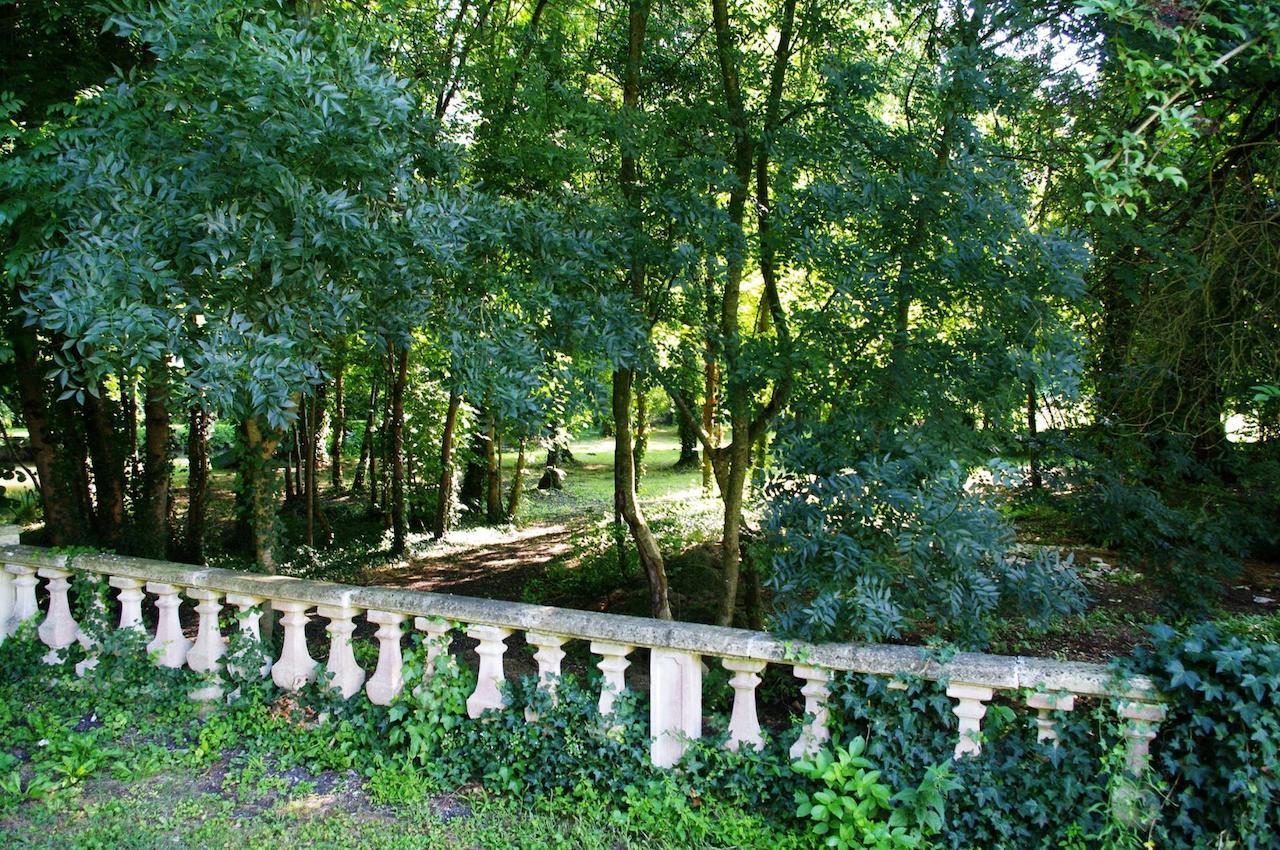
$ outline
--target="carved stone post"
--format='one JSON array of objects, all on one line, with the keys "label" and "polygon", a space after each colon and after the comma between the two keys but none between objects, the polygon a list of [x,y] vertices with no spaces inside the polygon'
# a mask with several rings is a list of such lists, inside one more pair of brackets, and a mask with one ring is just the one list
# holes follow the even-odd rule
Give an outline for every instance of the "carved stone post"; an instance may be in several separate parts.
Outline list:
[{"label": "carved stone post", "polygon": [[760,674],[766,666],[766,661],[737,658],[724,658],[722,662],[725,669],[733,673],[729,683],[734,691],[734,700],[729,725],[729,737],[725,747],[736,752],[743,744],[759,751],[764,745],[757,713],[756,690],[761,680]]},{"label": "carved stone post", "polygon": [[1123,732],[1126,748],[1126,771],[1128,776],[1114,787],[1111,803],[1116,816],[1123,822],[1131,825],[1149,823],[1156,813],[1158,804],[1152,791],[1144,785],[1150,766],[1150,743],[1156,736],[1159,723],[1166,717],[1166,708],[1163,704],[1122,699],[1117,706],[1117,713],[1123,721]]},{"label": "carved stone post", "polygon": [[612,713],[616,698],[625,691],[625,670],[631,665],[627,657],[633,650],[633,646],[594,640],[590,645],[590,652],[599,655],[603,658],[597,665],[603,676],[602,687],[598,705],[600,714],[606,716]]},{"label": "carved stone post", "polygon": [[467,628],[467,635],[480,643],[476,651],[479,657],[478,681],[475,690],[467,701],[468,715],[473,718],[477,718],[486,710],[504,708],[504,703],[499,687],[504,678],[503,658],[506,648],[504,641],[510,636],[512,630],[488,625],[474,625]]},{"label": "carved stone post", "polygon": [[1037,710],[1036,724],[1038,728],[1037,737],[1040,742],[1050,742],[1056,747],[1059,743],[1059,737],[1052,711],[1071,711],[1074,707],[1075,695],[1066,694],[1034,693],[1027,696],[1027,706]]},{"label": "carved stone post", "polygon": [[59,664],[64,658],[64,651],[76,641],[79,627],[71,613],[68,596],[70,571],[58,568],[43,568],[38,571],[38,575],[46,579],[49,596],[48,613],[38,629],[40,640],[51,649],[41,660],[46,664]]},{"label": "carved stone post", "polygon": [[11,616],[4,626],[8,635],[14,634],[21,623],[37,617],[38,609],[35,592],[37,581],[35,569],[21,565],[9,564],[4,569],[13,577],[14,601]]},{"label": "carved stone post", "polygon": [[157,665],[173,668],[181,668],[184,664],[191,645],[182,632],[179,617],[181,601],[178,587],[167,583],[157,582],[148,582],[146,586],[147,591],[157,596],[158,621],[155,637],[147,646],[148,653],[158,654]]},{"label": "carved stone post", "polygon": [[317,662],[310,657],[306,643],[305,628],[310,619],[306,612],[311,605],[303,602],[285,601],[272,601],[272,607],[283,614],[280,619],[283,629],[283,635],[281,656],[272,667],[271,674],[276,686],[294,692],[315,679]]},{"label": "carved stone post", "polygon": [[132,629],[143,632],[144,626],[142,612],[142,604],[144,597],[142,590],[143,581],[131,577],[109,576],[108,585],[118,590],[117,597],[120,603],[121,609],[119,624],[119,629]]},{"label": "carved stone post", "polygon": [[401,643],[402,625],[407,616],[401,614],[371,610],[366,613],[366,620],[379,625],[376,635],[379,642],[379,655],[375,672],[366,685],[366,692],[371,702],[378,705],[389,705],[394,698],[403,689],[403,663]]},{"label": "carved stone post", "polygon": [[221,668],[221,659],[225,651],[225,642],[219,630],[218,616],[222,608],[220,601],[221,594],[215,591],[199,588],[190,588],[186,594],[198,603],[195,608],[199,616],[197,637],[187,657],[187,664],[193,671],[210,674],[212,680],[208,684],[193,691],[189,696],[194,700],[201,701],[218,700],[222,695],[222,688],[217,676]]},{"label": "carved stone post", "polygon": [[414,626],[416,630],[425,632],[427,636],[424,642],[427,652],[423,667],[422,678],[424,683],[434,675],[436,664],[436,659],[449,650],[449,633],[453,625],[440,617],[420,617],[414,618]]},{"label": "carved stone post", "polygon": [[[537,647],[534,657],[538,664],[539,676],[538,688],[554,695],[561,672],[561,663],[566,653],[561,648],[567,639],[562,636],[529,630],[526,634],[527,643]],[[525,716],[527,721],[532,722],[537,719],[537,714],[531,707],[526,707]]]},{"label": "carved stone post", "polygon": [[366,679],[365,673],[355,660],[351,637],[355,629],[353,619],[362,609],[346,606],[319,606],[316,611],[318,615],[329,620],[326,630],[330,637],[330,649],[326,669],[330,676],[330,686],[339,692],[347,700],[360,690]]},{"label": "carved stone post", "polygon": [[651,704],[651,761],[657,767],[670,767],[678,763],[686,751],[689,740],[701,738],[701,658],[696,654],[673,650],[655,648],[651,650],[650,700]]},{"label": "carved stone post", "polygon": [[[98,666],[99,662],[98,653],[102,645],[81,626],[77,630],[76,640],[81,646],[87,656],[75,665],[76,675],[82,677],[90,670]],[[93,616],[96,623],[106,624],[107,610],[106,601],[95,581],[91,605],[94,612]]]},{"label": "carved stone post", "polygon": [[828,703],[830,692],[829,685],[832,675],[829,670],[817,667],[799,665],[794,667],[794,675],[806,681],[800,692],[805,698],[805,721],[800,735],[790,749],[790,754],[793,759],[800,759],[817,753],[831,736],[828,726]]},{"label": "carved stone post", "polygon": [[984,686],[962,683],[950,683],[947,688],[947,695],[958,702],[953,711],[959,721],[959,734],[953,757],[958,759],[966,755],[978,755],[981,751],[981,743],[980,739],[981,723],[987,709],[986,703],[991,700],[994,694],[993,689]]},{"label": "carved stone post", "polygon": [[[238,593],[228,593],[226,597],[227,603],[237,608],[237,618],[240,632],[247,639],[262,646],[260,627],[265,611],[262,607],[266,601],[264,598]],[[260,676],[265,677],[270,673],[273,663],[264,647],[264,660],[259,671]],[[237,677],[246,677],[248,672],[233,666],[232,671]]]}]

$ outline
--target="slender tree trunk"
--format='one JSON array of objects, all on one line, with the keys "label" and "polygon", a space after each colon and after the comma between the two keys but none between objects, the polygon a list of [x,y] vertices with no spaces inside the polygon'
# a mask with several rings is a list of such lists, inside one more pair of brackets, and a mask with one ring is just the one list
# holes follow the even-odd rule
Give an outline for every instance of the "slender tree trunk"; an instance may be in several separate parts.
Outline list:
[{"label": "slender tree trunk", "polygon": [[619,369],[613,372],[612,404],[615,426],[615,511],[626,523],[636,544],[637,552],[649,586],[651,615],[659,619],[672,620],[665,564],[660,549],[640,507],[635,488],[635,472],[630,419],[633,370]]},{"label": "slender tree trunk", "polygon": [[292,432],[289,435],[290,449],[284,453],[284,490],[286,502],[292,500],[298,495],[298,489],[295,488],[292,462],[293,454],[292,447],[294,439]]},{"label": "slender tree trunk", "polygon": [[346,417],[344,384],[345,354],[337,362],[334,379],[334,404],[332,420],[333,424],[333,434],[330,451],[330,482],[335,491],[343,488],[344,480],[342,461],[345,444]]},{"label": "slender tree trunk", "polygon": [[171,466],[169,454],[169,443],[171,424],[168,402],[167,376],[158,367],[148,377],[145,388],[144,413],[145,437],[144,466],[143,470],[144,486],[142,505],[137,517],[137,551],[144,557],[163,559],[166,555],[168,531],[169,490],[171,479]]},{"label": "slender tree trunk", "polygon": [[407,377],[409,351],[407,344],[398,354],[391,396],[391,432],[392,482],[391,505],[393,536],[391,551],[393,555],[403,554],[407,548],[407,525],[405,513],[405,487],[404,426],[404,393]]},{"label": "slender tree trunk", "polygon": [[95,523],[99,544],[106,548],[119,551],[124,535],[126,483],[123,452],[116,422],[110,408],[110,401],[104,384],[99,384],[97,395],[86,394],[84,407],[86,436],[92,465],[96,500]]},{"label": "slender tree trunk", "polygon": [[454,446],[457,417],[462,397],[456,388],[452,388],[450,392],[441,447],[441,462],[437,502],[433,533],[435,540],[442,539],[447,532],[452,509],[454,470]]},{"label": "slender tree trunk", "polygon": [[188,561],[199,564],[205,563],[204,540],[209,477],[208,439],[210,422],[209,414],[198,404],[192,407],[189,423],[188,446],[189,471],[187,488],[188,502],[184,534],[185,556]]},{"label": "slender tree trunk", "polygon": [[122,410],[124,422],[124,436],[125,460],[128,476],[128,490],[132,504],[137,505],[141,498],[141,465],[138,442],[138,404],[136,379],[131,376],[123,380],[122,393]]},{"label": "slender tree trunk", "polygon": [[498,432],[496,418],[490,413],[489,418],[488,437],[485,447],[486,473],[486,513],[488,522],[493,523],[503,522],[504,517],[501,496],[502,485],[501,476],[501,468],[498,456]]},{"label": "slender tree trunk", "polygon": [[1029,380],[1026,385],[1027,398],[1026,403],[1026,412],[1028,431],[1028,448],[1030,472],[1030,485],[1033,490],[1040,490],[1043,485],[1040,466],[1038,435],[1036,385],[1034,380]]},{"label": "slender tree trunk", "polygon": [[387,389],[383,399],[382,426],[380,436],[381,467],[382,471],[379,483],[379,504],[384,522],[384,527],[390,529],[392,524],[391,508],[391,488],[394,475],[392,456],[394,427],[392,412],[395,378],[395,352],[390,347],[387,354],[385,378]]},{"label": "slender tree trunk", "polygon": [[377,405],[378,389],[376,375],[371,377],[371,385],[368,410],[353,482],[353,491],[361,491],[365,485],[366,469],[366,462],[371,464],[372,450],[372,443],[375,415]]},{"label": "slender tree trunk", "polygon": [[512,521],[516,519],[523,488],[524,471],[526,460],[526,450],[527,438],[521,437],[519,445],[514,474],[511,486],[507,512],[508,519]]}]

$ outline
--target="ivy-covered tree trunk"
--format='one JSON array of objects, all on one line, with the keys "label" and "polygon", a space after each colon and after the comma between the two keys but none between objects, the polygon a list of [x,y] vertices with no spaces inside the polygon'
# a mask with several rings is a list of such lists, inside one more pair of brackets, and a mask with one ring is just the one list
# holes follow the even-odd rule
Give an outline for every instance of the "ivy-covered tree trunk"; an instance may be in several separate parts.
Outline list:
[{"label": "ivy-covered tree trunk", "polygon": [[161,559],[165,557],[169,538],[168,519],[171,472],[169,449],[171,426],[168,379],[162,367],[157,367],[147,376],[144,399],[144,450],[142,502],[135,519],[136,535],[135,549],[140,556]]},{"label": "ivy-covered tree trunk", "polygon": [[336,490],[340,490],[344,484],[342,461],[345,445],[346,415],[344,378],[345,364],[345,348],[337,361],[334,377],[334,402],[332,420],[332,439],[330,447],[330,479],[332,487]]},{"label": "ivy-covered tree trunk", "polygon": [[199,564],[205,563],[204,541],[210,465],[209,461],[208,442],[210,419],[209,413],[197,404],[192,407],[189,421],[188,446],[189,471],[187,488],[188,502],[184,532],[184,555],[186,560]]},{"label": "ivy-covered tree trunk", "polygon": [[391,551],[393,555],[403,554],[407,548],[407,525],[405,510],[404,408],[404,392],[407,379],[409,350],[407,345],[399,351],[396,361],[396,372],[392,383],[390,420],[391,432],[391,509],[393,537]]},{"label": "ivy-covered tree trunk", "polygon": [[269,429],[256,417],[249,417],[244,424],[244,447],[240,461],[240,473],[242,477],[242,489],[246,496],[254,559],[259,572],[269,575],[277,574],[276,547],[276,496],[273,458],[281,436]]},{"label": "ivy-covered tree trunk", "polygon": [[442,539],[447,532],[451,514],[454,484],[454,445],[458,414],[461,401],[461,393],[454,387],[450,391],[441,444],[441,464],[439,477],[436,510],[433,527],[433,535],[436,540]]}]

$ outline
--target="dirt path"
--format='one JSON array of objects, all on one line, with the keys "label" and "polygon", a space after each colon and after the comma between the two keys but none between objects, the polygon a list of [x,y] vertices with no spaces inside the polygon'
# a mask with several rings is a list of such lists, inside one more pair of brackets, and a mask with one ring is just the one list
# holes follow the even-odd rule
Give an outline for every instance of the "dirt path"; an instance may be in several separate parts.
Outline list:
[{"label": "dirt path", "polygon": [[436,546],[406,563],[391,564],[369,572],[367,583],[520,601],[525,584],[541,575],[552,561],[568,556],[574,551],[573,536],[580,532],[581,523],[562,523],[502,529],[486,528],[468,529],[451,534],[447,542]]}]

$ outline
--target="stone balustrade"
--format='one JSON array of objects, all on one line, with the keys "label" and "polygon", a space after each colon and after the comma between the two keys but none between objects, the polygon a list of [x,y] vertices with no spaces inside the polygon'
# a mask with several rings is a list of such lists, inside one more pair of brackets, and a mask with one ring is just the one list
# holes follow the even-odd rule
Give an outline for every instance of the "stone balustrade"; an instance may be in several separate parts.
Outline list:
[{"label": "stone balustrade", "polygon": [[[910,676],[945,682],[956,718],[956,759],[982,752],[982,721],[993,698],[1016,700],[1034,712],[1040,740],[1059,744],[1053,712],[1071,710],[1079,696],[1113,701],[1124,729],[1128,768],[1137,777],[1148,769],[1148,749],[1165,709],[1149,681],[1134,677],[1121,682],[1103,665],[960,652],[944,662],[919,647],[852,643],[813,645],[785,641],[760,632],[383,587],[361,587],[107,555],[66,556],[35,547],[0,544],[0,641],[26,620],[40,617],[36,583],[44,578],[48,602],[37,634],[50,650],[44,660],[56,663],[80,634],[68,601],[69,578],[74,571],[102,575],[116,592],[120,628],[142,629],[142,589],[152,596],[158,615],[149,649],[158,665],[190,668],[218,678],[226,639],[218,630],[218,614],[225,605],[237,609],[240,631],[259,640],[259,613],[269,607],[279,612],[283,632],[279,657],[261,668],[281,689],[292,690],[314,680],[323,662],[331,685],[349,699],[362,690],[372,703],[388,705],[402,689],[402,639],[409,628],[428,635],[429,662],[447,649],[451,630],[460,629],[477,642],[478,679],[466,706],[471,717],[505,708],[501,689],[508,638],[519,631],[536,651],[539,685],[553,694],[566,642],[586,642],[603,675],[599,712],[610,715],[635,649],[648,649],[651,757],[656,766],[674,766],[702,731],[702,676],[713,659],[732,675],[733,702],[726,747],[762,747],[755,693],[768,664],[790,667],[804,702],[804,725],[790,753],[797,759],[816,751],[828,740],[830,681],[839,671],[887,677],[891,687]],[[358,665],[351,643],[357,617],[377,626],[378,661],[369,675]],[[326,661],[311,658],[304,630],[314,615],[325,621],[330,647]],[[194,642],[184,635],[178,611],[189,602],[199,616]],[[214,684],[192,694],[193,698],[217,698],[222,690]],[[0,532],[0,543],[16,544],[16,535]]]}]

